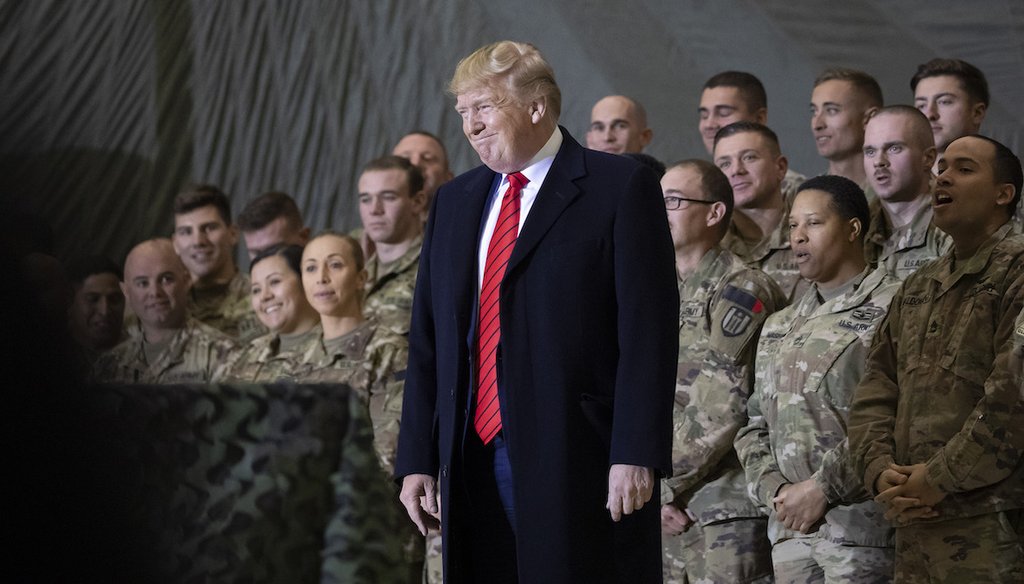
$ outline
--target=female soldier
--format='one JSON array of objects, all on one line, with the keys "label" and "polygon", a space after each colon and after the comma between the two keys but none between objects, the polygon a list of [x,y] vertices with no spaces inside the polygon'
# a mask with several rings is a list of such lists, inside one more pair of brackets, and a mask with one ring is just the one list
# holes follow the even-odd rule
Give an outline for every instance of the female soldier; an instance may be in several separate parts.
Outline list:
[{"label": "female soldier", "polygon": [[[367,274],[364,268],[364,257],[358,242],[351,237],[327,231],[318,235],[308,242],[303,253],[301,265],[303,285],[309,302],[321,316],[322,336],[310,346],[303,357],[302,381],[346,383],[367,401],[374,432],[374,446],[382,467],[389,478],[392,474],[401,413],[404,374],[408,358],[408,343],[404,337],[363,317],[362,303]],[[398,536],[405,545],[408,583],[422,580],[424,541],[410,521],[401,521],[404,529]],[[399,503],[396,489],[394,501],[397,511],[404,513],[404,507]]]},{"label": "female soldier", "polygon": [[378,454],[386,471],[391,472],[402,400],[402,381],[408,357],[407,342],[405,338],[364,318],[362,310],[363,291],[367,276],[364,267],[364,258],[359,244],[351,237],[331,232],[323,232],[308,242],[303,253],[301,265],[303,285],[308,301],[320,315],[322,332],[319,340],[308,347],[303,359],[302,381],[346,383],[359,393],[370,406]]},{"label": "female soldier", "polygon": [[310,344],[320,337],[319,315],[306,300],[300,277],[301,245],[278,245],[270,248],[253,259],[250,267],[252,307],[258,318],[272,332],[254,340],[239,351],[226,368],[225,379],[230,382],[242,382],[261,383],[292,379],[298,361]]},{"label": "female soldier", "polygon": [[850,470],[846,426],[852,395],[864,368],[872,334],[884,316],[899,282],[867,266],[863,253],[863,234],[870,214],[864,192],[850,180],[836,176],[820,176],[802,183],[790,211],[790,243],[801,275],[814,284],[795,304],[769,317],[761,333],[756,359],[754,392],[748,403],[749,423],[738,433],[735,444],[753,494],[770,510],[769,537],[773,543],[772,558],[777,582],[891,582],[893,569],[892,530],[880,506],[868,497],[860,479]]}]

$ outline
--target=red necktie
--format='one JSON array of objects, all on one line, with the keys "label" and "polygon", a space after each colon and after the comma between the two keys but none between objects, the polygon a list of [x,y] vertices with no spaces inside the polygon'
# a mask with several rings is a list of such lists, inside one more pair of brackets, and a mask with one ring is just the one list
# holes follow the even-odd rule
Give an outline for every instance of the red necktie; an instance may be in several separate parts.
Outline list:
[{"label": "red necktie", "polygon": [[481,287],[477,336],[477,396],[474,420],[474,427],[484,444],[489,443],[502,428],[497,388],[496,351],[500,338],[499,288],[517,238],[520,212],[520,197],[522,189],[529,181],[523,174],[517,172],[508,175],[509,185],[503,197],[498,218],[488,248],[483,279]]}]

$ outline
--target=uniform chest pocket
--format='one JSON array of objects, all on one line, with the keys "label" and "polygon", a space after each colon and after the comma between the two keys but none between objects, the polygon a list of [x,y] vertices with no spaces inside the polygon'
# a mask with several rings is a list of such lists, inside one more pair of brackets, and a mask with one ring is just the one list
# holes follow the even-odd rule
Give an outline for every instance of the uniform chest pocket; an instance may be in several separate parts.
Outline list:
[{"label": "uniform chest pocket", "polygon": [[800,333],[787,343],[781,354],[782,360],[778,383],[780,391],[811,393],[819,393],[825,385],[825,381],[829,376],[846,375],[846,371],[835,371],[836,367],[858,365],[853,363],[840,363],[845,353],[855,344],[860,342],[859,336],[854,332],[833,325],[827,330],[814,333]]},{"label": "uniform chest pocket", "polygon": [[[993,289],[982,289],[978,291],[972,291],[971,296],[957,312],[952,328],[942,327],[939,321],[930,322],[928,335],[938,334],[944,351],[938,357],[938,363],[941,368],[950,372],[977,385],[983,385],[990,374],[995,333],[994,321],[1000,298],[998,292]],[[933,314],[932,319],[942,318]]]}]

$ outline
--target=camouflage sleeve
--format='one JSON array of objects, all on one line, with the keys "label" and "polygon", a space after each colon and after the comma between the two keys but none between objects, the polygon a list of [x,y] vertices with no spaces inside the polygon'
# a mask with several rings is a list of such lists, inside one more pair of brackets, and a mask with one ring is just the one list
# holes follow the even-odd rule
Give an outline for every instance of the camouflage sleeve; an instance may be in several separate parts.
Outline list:
[{"label": "camouflage sleeve", "polygon": [[698,485],[708,474],[714,470],[723,457],[731,451],[737,433],[747,421],[747,405],[751,384],[749,367],[733,364],[731,356],[714,352],[705,358],[699,376],[688,389],[690,399],[681,416],[683,422],[675,428],[673,455],[673,476],[662,480],[664,502],[677,500]]},{"label": "camouflage sleeve", "polygon": [[771,449],[767,423],[762,413],[760,391],[756,387],[747,403],[748,423],[737,433],[734,445],[745,472],[748,484],[748,490],[752,498],[769,508],[773,508],[772,499],[781,487],[788,483],[778,466]]},{"label": "camouflage sleeve", "polygon": [[400,335],[392,335],[388,342],[377,345],[374,349],[371,358],[373,369],[369,390],[370,394],[369,409],[373,428],[375,449],[384,471],[390,476],[393,472],[401,417],[405,374],[408,361],[408,344]]},{"label": "camouflage sleeve", "polygon": [[754,351],[760,331],[768,316],[785,306],[785,296],[774,280],[759,270],[749,269],[735,273],[715,295],[711,302],[710,335],[711,346],[722,355],[730,356],[733,364],[752,363]]},{"label": "camouflage sleeve", "polygon": [[894,460],[895,445],[894,438],[896,412],[898,401],[896,342],[901,325],[901,308],[904,288],[901,287],[890,305],[889,312],[875,333],[869,353],[864,376],[855,391],[848,423],[848,443],[850,462],[854,473],[862,479],[865,489],[870,493],[875,493],[874,485],[877,478]]},{"label": "camouflage sleeve", "polygon": [[775,283],[760,271],[746,270],[736,274],[712,299],[710,311],[710,330],[711,350],[704,360],[699,374],[688,390],[690,399],[682,414],[682,424],[677,427],[674,438],[673,476],[663,481],[663,497],[675,500],[698,485],[732,449],[737,433],[747,422],[747,402],[752,389],[752,365],[757,338],[767,317],[785,304],[784,295]]},{"label": "camouflage sleeve", "polygon": [[867,495],[860,475],[856,473],[850,463],[849,446],[848,439],[844,439],[841,443],[824,454],[820,468],[812,477],[825,495],[829,504],[850,503],[858,502],[866,499]]},{"label": "camouflage sleeve", "polygon": [[400,581],[402,564],[401,539],[398,535],[398,519],[394,505],[383,505],[379,502],[394,497],[391,488],[381,474],[376,457],[373,453],[373,435],[365,404],[355,392],[350,392],[348,407],[350,413],[338,469],[330,478],[335,496],[334,510],[325,528],[321,583],[368,583]]},{"label": "camouflage sleeve", "polygon": [[928,481],[947,493],[968,491],[991,485],[1004,479],[1020,464],[1024,446],[1024,383],[1019,362],[1014,365],[1014,357],[1020,353],[1014,342],[1015,319],[1024,305],[1024,273],[1007,290],[1002,299],[1002,319],[996,330],[996,346],[1001,348],[995,358],[993,366],[984,386],[984,394],[966,420],[960,432],[953,436],[927,463]]}]

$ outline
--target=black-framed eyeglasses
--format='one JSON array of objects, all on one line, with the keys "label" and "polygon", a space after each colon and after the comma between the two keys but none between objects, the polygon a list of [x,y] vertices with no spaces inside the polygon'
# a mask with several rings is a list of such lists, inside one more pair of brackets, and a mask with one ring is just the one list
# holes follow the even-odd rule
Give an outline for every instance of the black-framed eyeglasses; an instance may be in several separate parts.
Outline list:
[{"label": "black-framed eyeglasses", "polygon": [[665,208],[668,210],[676,210],[680,208],[684,202],[704,204],[714,204],[715,201],[696,199],[684,197],[672,196],[664,196]]}]

